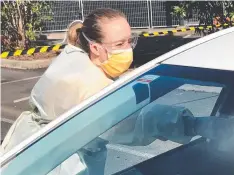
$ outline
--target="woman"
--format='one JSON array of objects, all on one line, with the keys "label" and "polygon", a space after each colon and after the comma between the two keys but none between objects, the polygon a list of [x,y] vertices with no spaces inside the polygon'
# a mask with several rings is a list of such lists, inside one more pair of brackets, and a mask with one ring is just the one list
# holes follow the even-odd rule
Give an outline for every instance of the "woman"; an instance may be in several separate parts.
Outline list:
[{"label": "woman", "polygon": [[[82,24],[78,21],[72,23],[69,27],[67,35],[68,44],[61,53],[52,63],[40,79],[36,84],[31,93],[30,103],[32,107],[32,111],[27,111],[22,113],[12,126],[6,136],[2,144],[3,153],[7,151],[27,138],[37,131],[46,124],[58,117],[63,113],[80,103],[84,100],[96,93],[111,83],[129,68],[133,60],[133,49],[137,43],[137,38],[131,34],[131,29],[123,13],[112,9],[97,9],[88,15]],[[70,164],[65,162],[52,172],[52,174],[65,174],[67,165]],[[79,153],[78,157],[73,157],[75,162],[79,162],[82,157],[87,162],[93,162],[90,158],[85,157],[84,153]],[[95,161],[92,166],[94,169],[100,167]],[[103,170],[93,171],[103,175]],[[92,174],[90,168],[88,174]]]},{"label": "woman", "polygon": [[[68,110],[99,91],[111,83],[129,68],[133,60],[133,49],[136,44],[137,38],[132,36],[130,27],[125,17],[121,12],[111,9],[98,9],[89,14],[83,23],[75,22],[70,25],[68,33],[68,44],[63,51],[53,62],[32,90],[31,96],[32,112],[23,112],[10,129],[2,144],[2,148],[7,151],[37,131],[46,124],[55,119]],[[145,108],[132,115],[122,122],[120,126],[111,129],[81,149],[70,157],[55,169],[48,174],[51,175],[62,175],[79,174],[100,175],[104,174],[104,170],[106,157],[106,145],[107,141],[128,145],[148,145],[157,138],[158,130],[158,121],[162,121],[165,130],[167,131],[167,125],[169,118],[172,118],[173,126],[172,131],[174,138],[176,135],[173,129],[177,129],[174,123],[175,118],[179,118],[181,114],[185,113],[184,109],[167,106],[157,105],[152,103]],[[176,117],[170,114],[178,114]],[[172,111],[168,113],[168,110]]]},{"label": "woman", "polygon": [[[82,27],[77,30],[77,35],[68,37],[69,40],[74,40],[78,39],[77,42],[78,47],[72,45],[68,45],[61,54],[52,64],[34,87],[31,96],[31,100],[38,110],[43,119],[50,121],[57,117],[63,113],[99,91],[111,83],[112,83],[114,78],[116,78],[127,70],[130,66],[133,59],[132,42],[136,40],[132,40],[131,29],[126,19],[122,13],[118,11],[110,9],[98,9],[87,16]],[[116,33],[120,33],[117,36]]]}]

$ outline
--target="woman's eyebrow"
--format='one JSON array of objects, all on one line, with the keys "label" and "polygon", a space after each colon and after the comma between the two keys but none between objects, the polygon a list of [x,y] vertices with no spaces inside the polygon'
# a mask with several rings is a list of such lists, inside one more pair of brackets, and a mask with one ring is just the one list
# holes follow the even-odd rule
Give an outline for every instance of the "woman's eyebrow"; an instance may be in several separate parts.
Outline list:
[{"label": "woman's eyebrow", "polygon": [[110,44],[120,42],[125,41],[131,38],[131,34],[130,36],[122,38],[122,39],[115,41],[109,42],[111,43],[107,43],[105,44]]}]

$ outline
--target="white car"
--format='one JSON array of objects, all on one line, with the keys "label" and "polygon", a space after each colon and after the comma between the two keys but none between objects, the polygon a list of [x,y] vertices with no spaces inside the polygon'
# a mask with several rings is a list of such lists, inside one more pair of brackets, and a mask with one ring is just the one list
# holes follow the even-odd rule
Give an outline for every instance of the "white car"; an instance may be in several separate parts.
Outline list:
[{"label": "white car", "polygon": [[[93,96],[47,125],[38,132],[1,157],[2,175],[16,175],[47,174],[71,156],[82,150],[88,156],[95,158],[96,154],[93,149],[100,151],[99,138],[104,144],[105,154],[104,161],[96,166],[102,166],[103,171],[94,173],[94,175],[103,174],[145,175],[152,174],[180,175],[223,174],[228,175],[234,173],[233,163],[234,157],[228,146],[233,146],[230,142],[210,140],[200,136],[190,137],[179,135],[181,131],[180,124],[172,133],[170,125],[160,130],[158,121],[173,121],[177,123],[182,115],[191,115],[195,117],[212,116],[229,118],[234,117],[234,26],[191,42],[165,54],[151,61],[119,79],[99,93]],[[86,164],[79,165],[70,165],[81,167],[75,174],[88,173]],[[144,113],[152,112],[150,120],[144,119]],[[92,149],[86,147],[96,141]],[[131,118],[136,113],[142,117]],[[209,132],[209,125],[206,130]],[[149,111],[144,111],[145,107]]]}]

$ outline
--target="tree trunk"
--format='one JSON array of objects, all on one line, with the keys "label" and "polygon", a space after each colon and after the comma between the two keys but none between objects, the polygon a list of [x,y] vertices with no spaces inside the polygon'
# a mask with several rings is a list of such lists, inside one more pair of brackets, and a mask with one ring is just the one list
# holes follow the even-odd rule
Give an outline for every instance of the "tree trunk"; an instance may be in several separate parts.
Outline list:
[{"label": "tree trunk", "polygon": [[183,17],[180,17],[179,20],[179,24],[180,26],[184,26],[185,25],[185,21]]},{"label": "tree trunk", "polygon": [[21,17],[19,20],[19,25],[18,30],[20,37],[21,35],[21,40],[19,40],[19,47],[21,48],[25,48],[26,44],[26,38],[25,33],[23,28],[22,19]]},{"label": "tree trunk", "polygon": [[17,7],[19,18],[18,32],[21,38],[20,39],[22,40],[19,40],[19,47],[22,48],[22,49],[27,47],[26,39],[25,30],[24,22],[22,17],[22,13],[20,9],[20,5],[17,1]]}]

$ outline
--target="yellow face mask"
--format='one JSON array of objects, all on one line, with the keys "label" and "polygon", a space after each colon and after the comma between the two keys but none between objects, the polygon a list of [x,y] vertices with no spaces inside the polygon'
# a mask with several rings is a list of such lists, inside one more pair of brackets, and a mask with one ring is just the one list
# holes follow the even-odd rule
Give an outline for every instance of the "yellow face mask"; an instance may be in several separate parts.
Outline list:
[{"label": "yellow face mask", "polygon": [[116,50],[108,54],[108,60],[102,63],[101,64],[100,66],[105,73],[110,76],[110,77],[115,78],[119,76],[129,69],[130,66],[133,61],[133,52],[132,48],[128,48],[130,49],[120,50]]}]

